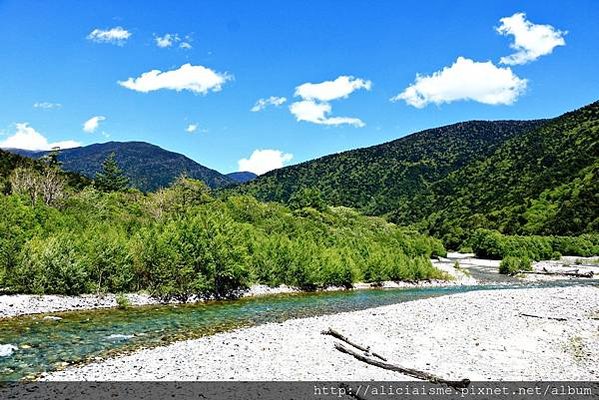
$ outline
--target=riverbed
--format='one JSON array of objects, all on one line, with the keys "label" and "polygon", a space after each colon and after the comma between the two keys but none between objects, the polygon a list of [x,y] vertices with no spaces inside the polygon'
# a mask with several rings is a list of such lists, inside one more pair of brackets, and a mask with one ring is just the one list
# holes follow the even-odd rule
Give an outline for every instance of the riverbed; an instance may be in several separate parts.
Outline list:
[{"label": "riverbed", "polygon": [[142,350],[126,355],[44,375],[47,380],[404,380],[409,377],[365,364],[334,349],[335,339],[320,332],[331,327],[388,358],[389,362],[435,374],[448,379],[499,380],[599,380],[599,288],[592,286],[556,287],[472,291],[349,312],[265,324],[197,339],[178,342],[162,347]]},{"label": "riverbed", "polygon": [[[15,313],[16,317],[0,319],[0,380],[33,379],[41,375],[66,368],[71,369],[85,364],[103,362],[107,359],[146,349],[160,350],[171,343],[217,335],[237,329],[312,317],[357,311],[444,296],[484,290],[502,291],[515,287],[521,292],[536,287],[550,288],[578,285],[580,281],[571,279],[551,280],[531,280],[514,277],[499,276],[497,272],[498,261],[474,259],[472,255],[450,254],[448,258],[433,261],[434,265],[454,278],[449,282],[384,282],[381,288],[373,289],[364,284],[356,284],[357,290],[341,290],[334,288],[314,293],[301,293],[291,288],[253,287],[243,298],[233,301],[216,301],[185,304],[160,304],[150,297],[137,294],[131,295],[130,301],[137,306],[125,310],[113,308],[116,304],[115,296],[17,296],[5,297],[1,303],[5,311]],[[23,300],[17,308],[7,306],[16,299]],[[38,301],[33,308],[26,307],[27,302]],[[177,375],[164,375],[178,380]],[[157,375],[147,379],[163,379]],[[220,374],[218,379],[228,379]],[[448,313],[455,312],[446,307]],[[134,373],[131,379],[138,379]],[[60,312],[61,308],[70,312]],[[207,379],[215,378],[209,374]]]}]

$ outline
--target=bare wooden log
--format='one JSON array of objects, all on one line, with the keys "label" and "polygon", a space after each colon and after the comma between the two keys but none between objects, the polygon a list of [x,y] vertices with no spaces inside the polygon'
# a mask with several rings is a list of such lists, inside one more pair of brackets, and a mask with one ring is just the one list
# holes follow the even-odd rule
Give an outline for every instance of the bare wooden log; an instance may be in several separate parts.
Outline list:
[{"label": "bare wooden log", "polygon": [[593,271],[582,271],[576,270],[576,272],[570,271],[549,271],[545,269],[542,271],[527,271],[521,270],[514,273],[515,274],[528,274],[543,275],[564,276],[568,276],[584,278],[593,278],[594,274]]},{"label": "bare wooden log", "polygon": [[350,355],[359,360],[368,364],[407,375],[414,378],[437,384],[443,384],[457,389],[469,387],[470,379],[463,379],[458,381],[448,380],[429,373],[396,365],[386,362],[376,360],[354,351],[346,347],[340,343],[335,343],[334,345],[337,350],[343,353]]},{"label": "bare wooden log", "polygon": [[387,361],[387,359],[379,354],[370,351],[370,347],[365,347],[358,344],[352,341],[348,338],[340,333],[329,327],[329,329],[321,332],[321,334],[325,335],[329,335],[334,337],[368,354],[372,354],[372,356],[376,357],[384,361]]},{"label": "bare wooden log", "polygon": [[559,321],[567,321],[567,318],[559,317],[545,316],[523,313],[518,314],[521,316],[537,318],[542,319],[547,319]]}]

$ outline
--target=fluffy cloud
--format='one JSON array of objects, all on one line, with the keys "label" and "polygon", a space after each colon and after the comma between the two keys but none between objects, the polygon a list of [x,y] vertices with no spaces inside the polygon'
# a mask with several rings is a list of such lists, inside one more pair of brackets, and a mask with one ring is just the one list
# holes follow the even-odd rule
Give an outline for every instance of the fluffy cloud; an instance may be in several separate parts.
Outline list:
[{"label": "fluffy cloud", "polygon": [[271,96],[271,97],[264,99],[263,98],[259,99],[251,109],[252,112],[258,112],[266,108],[267,106],[272,105],[277,107],[285,103],[287,99],[285,97],[281,97]]},{"label": "fluffy cloud", "polygon": [[95,116],[91,118],[84,122],[83,126],[83,130],[88,133],[92,133],[96,131],[96,130],[99,126],[100,122],[105,120],[106,118],[103,116]]},{"label": "fluffy cloud", "polygon": [[293,154],[285,153],[279,150],[267,149],[261,150],[257,150],[254,150],[249,159],[242,159],[238,161],[239,171],[249,171],[259,175],[263,174],[274,169],[280,168],[293,159]]},{"label": "fluffy cloud", "polygon": [[526,90],[527,80],[517,77],[508,66],[504,68],[495,66],[492,62],[478,62],[459,56],[454,64],[428,76],[417,75],[415,82],[399,94],[390,100],[395,101],[403,100],[408,104],[418,108],[422,108],[431,103],[437,104],[448,103],[461,100],[471,100],[490,105],[505,104],[512,104]]},{"label": "fluffy cloud", "polygon": [[524,64],[535,60],[544,55],[551,54],[555,47],[565,45],[564,35],[568,32],[557,30],[552,25],[546,25],[534,24],[527,20],[525,13],[517,13],[509,17],[500,19],[501,25],[496,28],[497,32],[505,36],[512,35],[515,41],[509,46],[517,51],[514,54],[501,58],[499,62],[509,65],[513,65]]},{"label": "fluffy cloud", "polygon": [[82,146],[79,142],[71,140],[49,143],[47,139],[33,128],[27,123],[16,123],[16,132],[4,140],[0,142],[0,148],[15,148],[35,151],[46,150],[50,150],[55,147],[59,147],[63,149]]},{"label": "fluffy cloud", "polygon": [[340,76],[333,81],[327,81],[319,83],[304,83],[296,88],[295,95],[301,97],[306,100],[317,100],[325,102],[342,98],[346,98],[353,92],[360,89],[371,90],[371,81],[361,79],[350,76]]},{"label": "fluffy cloud", "polygon": [[189,43],[187,42],[183,42],[179,44],[179,47],[183,49],[191,49],[192,47],[193,46]]},{"label": "fluffy cloud", "polygon": [[205,94],[211,91],[216,92],[221,90],[223,84],[233,78],[225,73],[219,73],[200,65],[195,66],[188,63],[183,65],[177,69],[163,72],[159,70],[153,70],[143,73],[138,78],[129,78],[125,81],[118,81],[118,84],[129,89],[145,93],[162,89],[167,89],[179,91],[188,90],[200,94]]},{"label": "fluffy cloud", "polygon": [[358,118],[348,117],[333,117],[327,116],[332,112],[332,107],[329,102],[333,100],[346,98],[355,91],[361,89],[370,90],[372,85],[370,81],[350,76],[340,76],[333,81],[327,81],[319,83],[305,83],[296,87],[295,96],[303,100],[292,103],[289,108],[290,112],[294,115],[297,121],[304,121],[322,125],[329,125],[334,126],[346,124],[358,127],[364,127],[365,123]]},{"label": "fluffy cloud", "polygon": [[327,115],[331,113],[332,108],[330,104],[323,102],[321,103],[310,100],[304,100],[302,101],[292,103],[289,108],[291,113],[294,115],[297,121],[311,122],[316,124],[327,125],[337,125],[348,124],[357,127],[364,127],[365,123],[361,120],[357,118],[345,117],[327,117]]},{"label": "fluffy cloud", "polygon": [[200,126],[196,123],[191,123],[187,126],[186,131],[186,132],[191,133],[195,132],[198,128]]},{"label": "fluffy cloud", "polygon": [[34,109],[35,108],[48,109],[58,109],[62,107],[62,104],[58,103],[46,102],[37,102],[33,104]]},{"label": "fluffy cloud", "polygon": [[123,45],[132,34],[125,29],[120,26],[105,30],[95,28],[86,38],[90,40],[99,43],[108,43],[120,45]]}]

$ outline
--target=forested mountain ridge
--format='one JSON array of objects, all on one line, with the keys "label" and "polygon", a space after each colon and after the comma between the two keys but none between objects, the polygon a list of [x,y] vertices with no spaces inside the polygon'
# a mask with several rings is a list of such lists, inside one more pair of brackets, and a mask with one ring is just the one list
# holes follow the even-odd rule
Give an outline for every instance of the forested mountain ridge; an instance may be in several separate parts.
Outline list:
[{"label": "forested mountain ridge", "polygon": [[[236,184],[236,181],[216,171],[202,165],[181,154],[165,150],[157,146],[143,142],[109,142],[74,148],[61,150],[59,156],[63,169],[80,173],[93,179],[96,173],[101,169],[102,163],[110,153],[115,152],[116,160],[129,179],[131,186],[144,191],[152,191],[168,186],[179,176],[184,174],[194,179],[203,180],[211,189]],[[29,157],[38,158],[44,156],[48,152],[34,152],[15,149],[8,150]]]},{"label": "forested mountain ridge", "polygon": [[599,101],[585,107],[550,120],[522,121],[471,121],[423,131],[380,145],[328,156],[271,172],[233,190],[252,194],[263,200],[286,202],[304,188],[318,189],[327,204],[350,206],[372,215],[386,215],[392,221],[402,225],[414,225],[443,239],[449,247],[458,247],[476,228],[488,228],[511,234],[576,235],[599,230],[598,174]]},{"label": "forested mountain ridge", "polygon": [[414,199],[420,208],[419,216],[404,209],[397,209],[390,218],[399,223],[414,222],[428,214],[428,226],[432,233],[445,236],[446,242],[453,236],[463,236],[463,231],[478,228],[494,228],[509,234],[575,235],[599,230],[599,103],[595,102],[578,110],[564,114],[540,127],[508,140],[489,157],[467,165],[434,184],[427,199]]},{"label": "forested mountain ridge", "polygon": [[355,207],[369,214],[379,215],[391,212],[409,203],[411,199],[428,191],[431,184],[475,160],[480,160],[490,155],[497,147],[510,138],[543,125],[545,120],[529,121],[469,121],[423,131],[383,144],[326,156],[315,160],[269,172],[253,181],[238,188],[241,192],[250,193],[263,200],[286,202],[301,187],[319,188],[325,201],[330,204]]}]

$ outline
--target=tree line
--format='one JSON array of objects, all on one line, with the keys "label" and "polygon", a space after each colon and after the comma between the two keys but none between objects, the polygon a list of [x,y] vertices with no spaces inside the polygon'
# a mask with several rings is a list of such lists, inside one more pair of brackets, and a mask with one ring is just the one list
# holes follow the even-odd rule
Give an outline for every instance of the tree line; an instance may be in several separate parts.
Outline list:
[{"label": "tree line", "polygon": [[81,187],[70,184],[57,159],[57,154],[52,153],[44,161],[15,167],[5,178],[3,194],[0,198],[0,287],[4,293],[67,294],[146,291],[159,298],[185,300],[192,296],[204,298],[224,298],[238,295],[252,284],[258,283],[273,286],[284,284],[309,290],[333,285],[347,287],[358,281],[446,279],[445,275],[433,267],[429,260],[430,256],[446,254],[440,241],[406,228],[401,228],[380,218],[364,216],[349,208],[327,206],[318,191],[308,189],[297,193],[289,206],[260,202],[251,196],[212,192],[204,183],[182,176],[170,186],[153,193],[144,193],[128,187],[126,178],[111,154],[93,181]]}]

